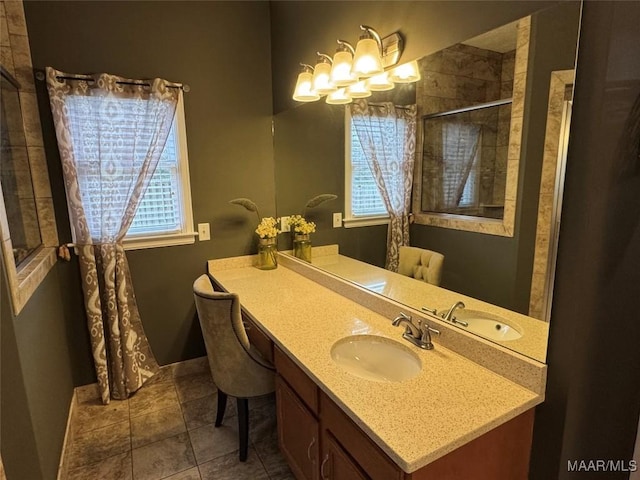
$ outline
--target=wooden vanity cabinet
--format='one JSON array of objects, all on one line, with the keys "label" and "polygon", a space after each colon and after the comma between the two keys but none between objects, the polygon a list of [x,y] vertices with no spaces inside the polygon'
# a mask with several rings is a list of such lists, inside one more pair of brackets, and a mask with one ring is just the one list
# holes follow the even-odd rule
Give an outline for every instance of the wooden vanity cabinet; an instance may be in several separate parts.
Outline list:
[{"label": "wooden vanity cabinet", "polygon": [[276,382],[276,393],[279,446],[298,480],[527,480],[533,425],[533,408],[412,473],[406,473],[384,452],[369,437],[338,405],[323,392],[316,385],[286,354],[276,347],[274,351],[274,363],[277,371]]},{"label": "wooden vanity cabinet", "polygon": [[386,480],[403,479],[403,473],[342,411],[329,397],[322,393],[313,381],[279,349],[275,347],[276,385],[276,395],[279,445],[282,452],[298,480]]},{"label": "wooden vanity cabinet", "polygon": [[320,480],[320,425],[318,419],[318,389],[311,379],[280,350],[276,348],[274,354],[275,365],[278,373],[276,377],[276,400],[279,447],[294,474],[298,480]]},{"label": "wooden vanity cabinet", "polygon": [[276,375],[276,397],[278,433],[278,439],[280,450],[298,480],[319,480],[320,431],[319,424],[316,418],[281,376]]}]

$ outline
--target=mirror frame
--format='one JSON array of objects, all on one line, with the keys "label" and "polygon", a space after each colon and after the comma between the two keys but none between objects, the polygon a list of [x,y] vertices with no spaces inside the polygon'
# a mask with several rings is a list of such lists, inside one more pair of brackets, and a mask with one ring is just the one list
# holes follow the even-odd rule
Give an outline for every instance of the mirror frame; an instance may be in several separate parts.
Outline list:
[{"label": "mirror frame", "polygon": [[495,219],[454,214],[421,212],[422,183],[423,143],[424,138],[422,121],[418,129],[416,143],[416,158],[413,182],[412,212],[415,223],[423,225],[482,233],[486,234],[510,237],[514,236],[515,222],[518,194],[518,184],[525,104],[531,25],[531,15],[518,20],[515,67],[514,74],[510,128],[504,207],[504,214],[502,219]]},{"label": "mirror frame", "polygon": [[57,261],[56,250],[59,242],[47,165],[44,149],[32,64],[22,2],[5,2],[7,16],[3,17],[2,30],[6,31],[8,25],[3,22],[10,20],[13,34],[8,36],[7,43],[2,43],[2,47],[8,50],[8,60],[12,60],[12,64],[6,65],[8,73],[14,77],[20,86],[18,90],[28,162],[32,180],[42,244],[36,251],[16,268],[4,201],[0,187],[0,235],[2,242],[3,265],[6,272],[8,286],[14,315],[19,314]]}]

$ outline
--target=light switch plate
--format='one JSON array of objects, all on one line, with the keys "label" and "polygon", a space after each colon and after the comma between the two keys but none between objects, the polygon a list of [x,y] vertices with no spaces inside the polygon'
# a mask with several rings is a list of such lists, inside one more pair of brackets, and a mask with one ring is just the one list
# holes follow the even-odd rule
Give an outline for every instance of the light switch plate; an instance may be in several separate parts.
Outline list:
[{"label": "light switch plate", "polygon": [[280,231],[283,233],[290,232],[290,217],[288,216],[283,216],[281,217],[280,218]]},{"label": "light switch plate", "polygon": [[342,227],[342,213],[340,212],[336,212],[338,213],[333,213],[333,228],[338,228]]},{"label": "light switch plate", "polygon": [[199,223],[198,226],[198,233],[199,241],[205,241],[210,240],[210,227],[209,223]]}]

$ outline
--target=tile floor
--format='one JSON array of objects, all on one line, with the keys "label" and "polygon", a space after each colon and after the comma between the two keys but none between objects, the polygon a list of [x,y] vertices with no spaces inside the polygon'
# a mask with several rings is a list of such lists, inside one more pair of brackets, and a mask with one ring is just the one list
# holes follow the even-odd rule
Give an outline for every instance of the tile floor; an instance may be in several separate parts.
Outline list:
[{"label": "tile floor", "polygon": [[275,405],[275,396],[271,395],[250,400],[250,444],[247,462],[240,463],[238,459],[238,432],[235,400],[229,397],[224,423],[220,428],[214,428],[217,392],[205,362],[198,359],[166,367],[127,401],[113,401],[105,407],[94,397],[96,388],[78,389],[76,404],[69,428],[67,449],[63,463],[61,480],[160,480],[294,480],[293,475],[278,450]]}]

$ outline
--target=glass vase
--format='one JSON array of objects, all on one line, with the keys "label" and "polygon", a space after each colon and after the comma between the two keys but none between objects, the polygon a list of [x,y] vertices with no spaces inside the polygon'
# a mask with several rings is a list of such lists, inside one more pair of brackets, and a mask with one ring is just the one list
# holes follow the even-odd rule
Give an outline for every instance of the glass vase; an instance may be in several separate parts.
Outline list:
[{"label": "glass vase", "polygon": [[293,249],[294,256],[310,263],[312,258],[312,246],[309,234],[294,234]]},{"label": "glass vase", "polygon": [[276,238],[259,238],[257,268],[264,270],[269,270],[277,268],[278,264],[277,257],[277,252]]}]

